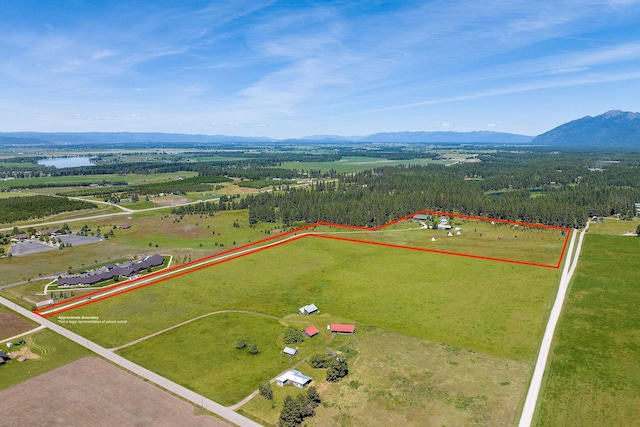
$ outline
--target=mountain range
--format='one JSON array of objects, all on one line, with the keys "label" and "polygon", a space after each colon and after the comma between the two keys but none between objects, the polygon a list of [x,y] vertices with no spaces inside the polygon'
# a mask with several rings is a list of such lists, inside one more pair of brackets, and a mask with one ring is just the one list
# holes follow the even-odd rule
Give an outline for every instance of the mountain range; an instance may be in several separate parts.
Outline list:
[{"label": "mountain range", "polygon": [[482,144],[486,143],[503,144],[525,144],[564,147],[640,147],[640,113],[626,112],[612,110],[596,117],[588,116],[566,123],[535,137],[509,133],[485,131],[462,132],[385,132],[362,136],[317,135],[297,139],[281,140],[265,137],[254,137],[146,132],[72,132],[56,133],[34,132],[16,132],[0,133],[0,145],[12,145],[83,144],[94,145],[140,143],[156,144],[161,143],[195,143],[199,144],[220,143],[293,143],[297,141],[371,143],[455,143]]},{"label": "mountain range", "polygon": [[599,147],[640,147],[640,113],[612,110],[598,116],[587,116],[561,125],[534,138],[531,144],[569,147],[574,146]]}]

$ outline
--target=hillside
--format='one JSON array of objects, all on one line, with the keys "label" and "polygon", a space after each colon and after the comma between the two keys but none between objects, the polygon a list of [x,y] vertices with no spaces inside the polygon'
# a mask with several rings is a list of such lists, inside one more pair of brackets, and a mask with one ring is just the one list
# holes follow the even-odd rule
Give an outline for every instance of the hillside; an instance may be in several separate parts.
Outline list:
[{"label": "hillside", "polygon": [[566,123],[540,135],[533,139],[532,144],[571,147],[585,146],[590,147],[637,147],[640,143],[640,113],[624,112],[617,110],[612,110],[596,117],[588,116]]}]

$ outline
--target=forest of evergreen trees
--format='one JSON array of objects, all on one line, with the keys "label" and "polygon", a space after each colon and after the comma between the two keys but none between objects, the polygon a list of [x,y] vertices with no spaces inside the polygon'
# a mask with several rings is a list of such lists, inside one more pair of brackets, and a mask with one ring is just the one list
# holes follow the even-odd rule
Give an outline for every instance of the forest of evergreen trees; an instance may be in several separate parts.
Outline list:
[{"label": "forest of evergreen trees", "polygon": [[85,209],[97,208],[96,204],[77,200],[72,200],[64,197],[40,196],[20,197],[0,198],[0,223],[4,224],[37,218],[41,218],[63,212]]},{"label": "forest of evergreen trees", "polygon": [[334,183],[318,183],[310,189],[294,189],[249,196],[240,202],[240,207],[249,207],[250,222],[266,221],[279,222],[287,226],[297,222],[310,222],[323,221],[373,227],[423,209],[568,227],[583,227],[590,216],[607,216],[617,214],[627,218],[634,215],[634,202],[640,201],[640,171],[637,166],[613,164],[599,171],[592,171],[568,158],[563,163],[542,159],[528,163],[497,161],[455,165],[450,167],[438,165],[382,168],[342,176]]}]

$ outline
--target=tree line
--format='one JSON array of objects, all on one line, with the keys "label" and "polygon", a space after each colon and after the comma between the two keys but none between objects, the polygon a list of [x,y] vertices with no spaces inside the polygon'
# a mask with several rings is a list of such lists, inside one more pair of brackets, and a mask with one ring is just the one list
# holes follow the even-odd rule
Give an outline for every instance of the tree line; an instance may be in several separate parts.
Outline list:
[{"label": "tree line", "polygon": [[86,209],[97,208],[96,204],[83,201],[73,200],[63,197],[57,197],[38,195],[39,196],[0,198],[0,223],[10,223],[37,218],[41,218],[63,212]]},{"label": "tree line", "polygon": [[[505,167],[502,173],[491,164],[485,169],[479,167],[429,165],[425,166],[389,167],[340,176],[335,183],[319,183],[308,189],[299,189],[248,196],[241,204],[249,207],[250,222],[254,223],[258,221],[279,222],[288,227],[299,221],[309,223],[321,221],[373,227],[423,209],[567,227],[583,227],[590,216],[606,216],[617,214],[627,217],[634,216],[634,202],[640,201],[640,180],[640,171],[636,168],[619,169],[615,167],[606,173],[590,172],[586,167],[571,171],[571,176],[562,181],[547,181],[536,177],[542,175],[538,169],[523,167],[530,177],[519,181],[512,167]],[[482,178],[475,180],[467,178],[472,169],[476,175],[486,175],[494,180],[493,187],[488,187]],[[538,183],[546,182],[546,188],[532,194],[530,184],[534,181]],[[497,194],[488,191],[505,190]]]}]

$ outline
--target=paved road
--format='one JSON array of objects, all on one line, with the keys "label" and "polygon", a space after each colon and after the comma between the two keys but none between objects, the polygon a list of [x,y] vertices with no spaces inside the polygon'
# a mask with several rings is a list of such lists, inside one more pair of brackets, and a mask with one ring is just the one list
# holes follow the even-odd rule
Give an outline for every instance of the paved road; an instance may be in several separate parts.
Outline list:
[{"label": "paved road", "polygon": [[588,225],[580,234],[578,244],[574,254],[573,251],[574,244],[578,233],[574,231],[570,243],[557,295],[545,331],[524,406],[519,423],[519,427],[530,427],[532,422],[548,358],[555,329],[559,319],[570,281],[577,265],[585,233],[588,229]]},{"label": "paved road", "polygon": [[195,404],[204,408],[241,427],[261,427],[261,425],[223,406],[161,376],[130,361],[87,339],[29,311],[4,298],[0,297],[0,304],[5,306],[92,351],[115,364],[148,380],[170,392],[175,394]]}]

